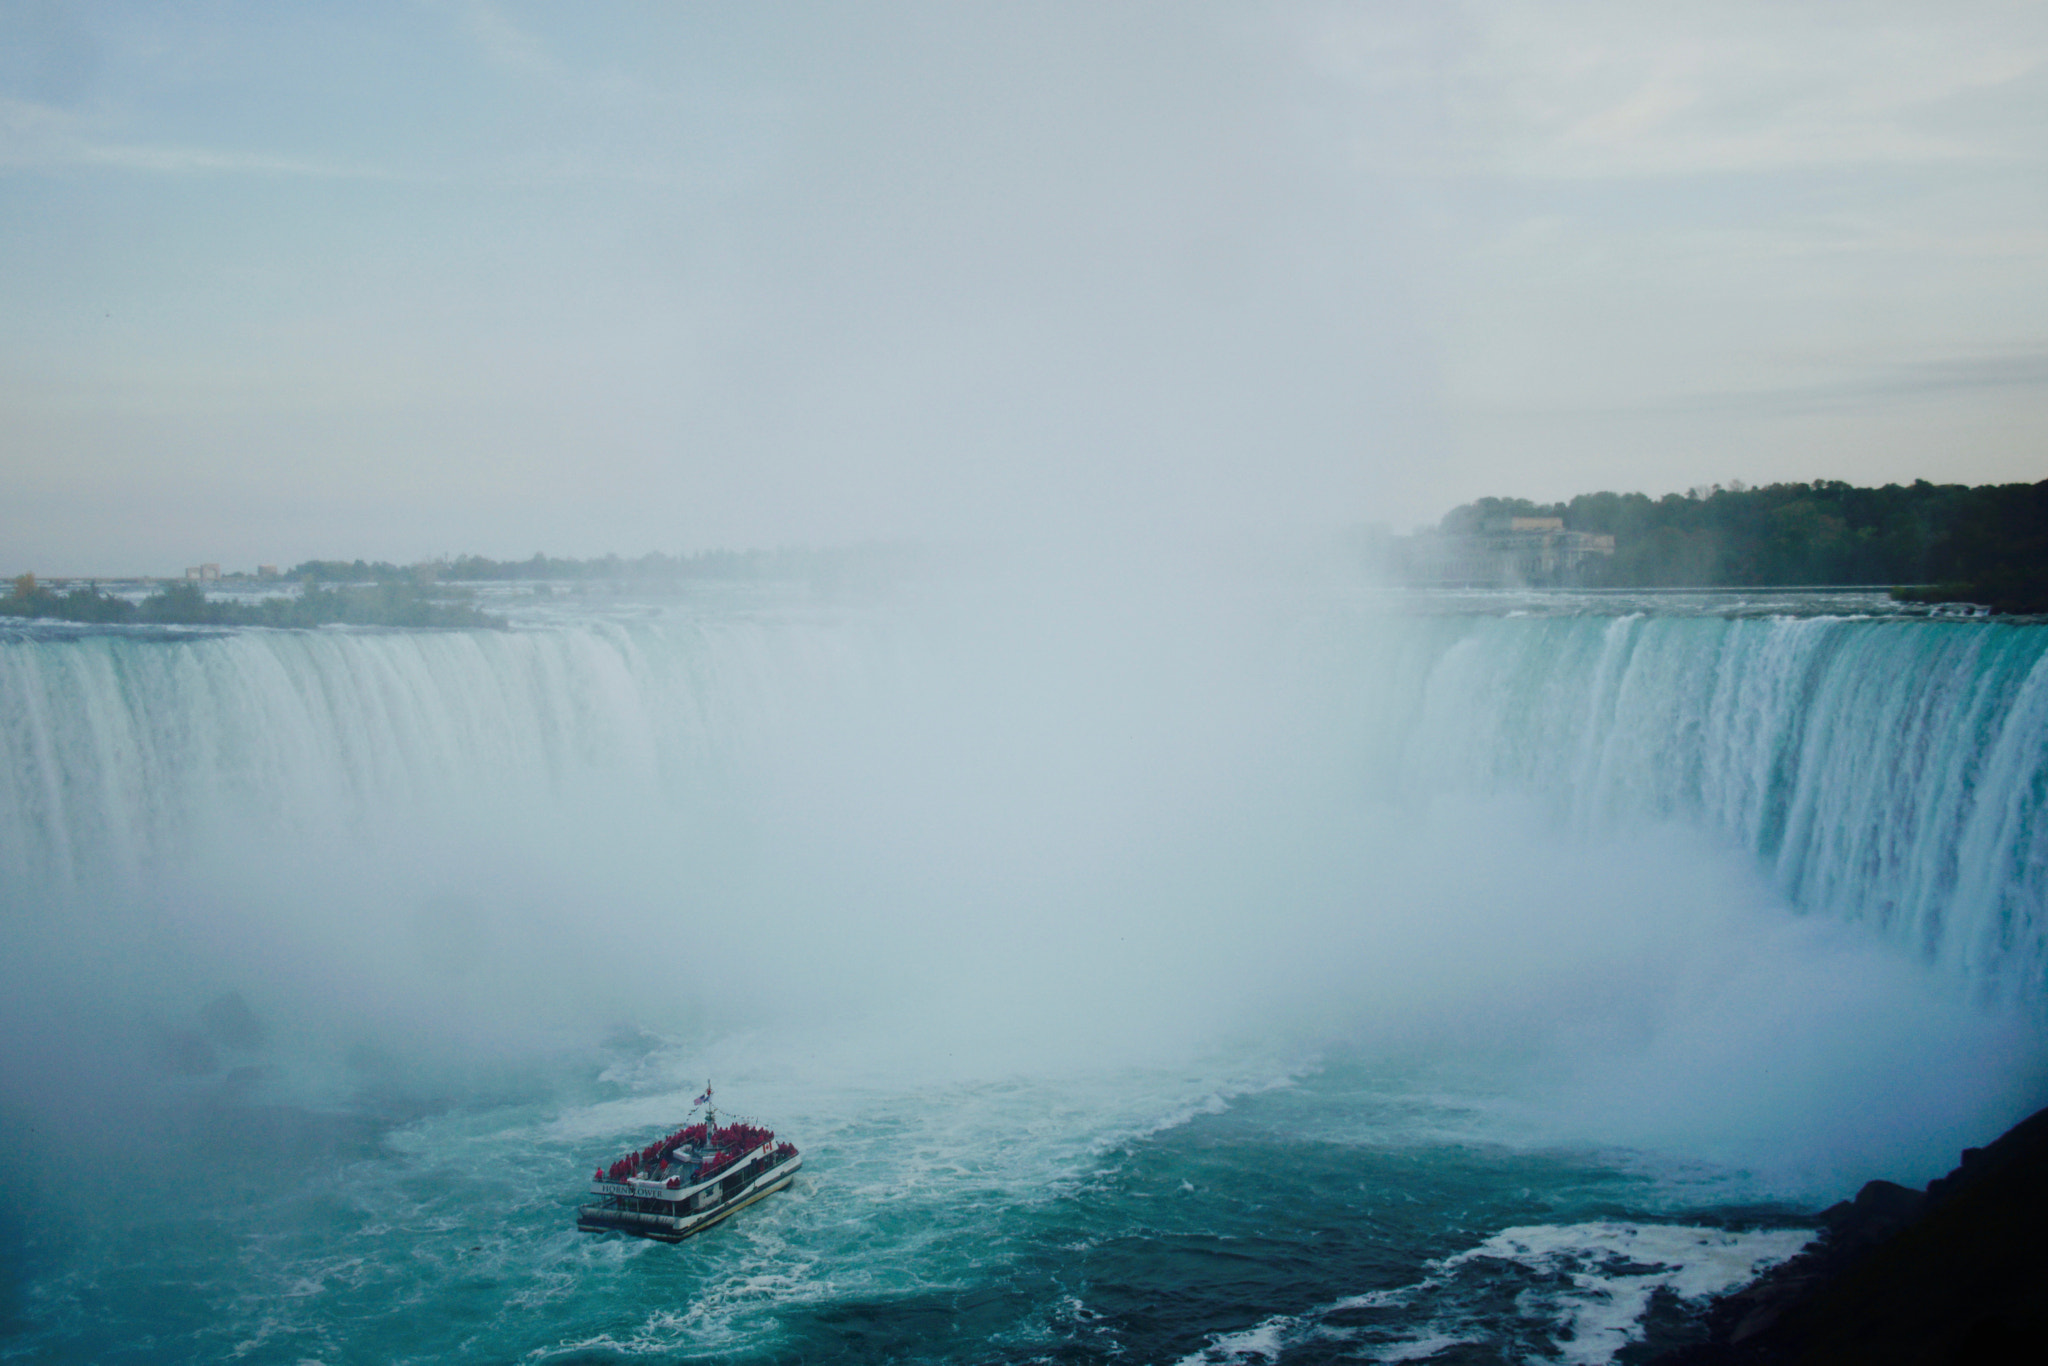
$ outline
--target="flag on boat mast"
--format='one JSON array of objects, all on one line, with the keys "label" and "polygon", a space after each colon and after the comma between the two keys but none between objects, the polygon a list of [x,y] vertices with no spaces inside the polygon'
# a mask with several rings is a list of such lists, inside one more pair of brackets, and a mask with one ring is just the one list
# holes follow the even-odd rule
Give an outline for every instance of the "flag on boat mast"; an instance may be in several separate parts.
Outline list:
[{"label": "flag on boat mast", "polygon": [[707,1085],[704,1092],[693,1101],[693,1107],[705,1105],[711,1101],[713,1093],[711,1083],[707,1080]]}]

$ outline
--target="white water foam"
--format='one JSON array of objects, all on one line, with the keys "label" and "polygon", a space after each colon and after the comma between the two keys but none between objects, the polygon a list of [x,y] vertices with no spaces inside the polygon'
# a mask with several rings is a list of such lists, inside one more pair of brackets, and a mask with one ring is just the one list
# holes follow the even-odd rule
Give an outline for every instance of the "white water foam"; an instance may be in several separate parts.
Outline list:
[{"label": "white water foam", "polygon": [[[1513,1281],[1524,1340],[1540,1343],[1540,1354],[1580,1366],[1601,1366],[1643,1335],[1643,1319],[1660,1291],[1693,1306],[1739,1286],[1797,1254],[1811,1239],[1811,1231],[1792,1229],[1737,1231],[1695,1226],[1598,1222],[1571,1225],[1514,1227],[1501,1231],[1476,1247],[1437,1263],[1429,1276],[1413,1286],[1346,1297],[1299,1315],[1275,1316],[1240,1332],[1217,1335],[1201,1350],[1182,1359],[1180,1366],[1239,1366],[1284,1362],[1290,1350],[1322,1344],[1342,1344],[1363,1359],[1391,1362],[1423,1361],[1453,1346],[1500,1342],[1501,1325],[1481,1323],[1457,1302],[1468,1281],[1500,1278],[1503,1268],[1519,1268],[1535,1275]],[[1420,1321],[1393,1331],[1329,1322],[1332,1316],[1356,1311],[1404,1309]]]}]

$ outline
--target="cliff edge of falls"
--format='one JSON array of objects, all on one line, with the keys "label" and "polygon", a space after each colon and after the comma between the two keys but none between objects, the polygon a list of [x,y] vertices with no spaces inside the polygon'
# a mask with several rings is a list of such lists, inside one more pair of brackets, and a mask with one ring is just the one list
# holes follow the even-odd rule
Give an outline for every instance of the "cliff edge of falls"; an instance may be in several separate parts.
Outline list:
[{"label": "cliff edge of falls", "polygon": [[1921,1191],[1882,1181],[1868,1182],[1854,1199],[1822,1212],[1823,1234],[1806,1252],[1715,1303],[1708,1315],[1709,1340],[1658,1356],[1658,1366],[1754,1366],[1957,1362],[2023,1359],[2020,1344],[2048,1341],[2048,1110],[2044,1108],[1981,1149],[1966,1149],[1959,1166]]}]

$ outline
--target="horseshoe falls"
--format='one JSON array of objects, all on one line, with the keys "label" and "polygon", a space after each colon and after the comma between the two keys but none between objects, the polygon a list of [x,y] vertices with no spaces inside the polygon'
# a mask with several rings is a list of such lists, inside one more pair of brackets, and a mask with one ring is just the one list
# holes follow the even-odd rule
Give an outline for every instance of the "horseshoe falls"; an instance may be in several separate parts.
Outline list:
[{"label": "horseshoe falls", "polygon": [[[1629,1362],[1686,1339],[1702,1300],[1796,1251],[1814,1210],[1875,1177],[1921,1183],[2047,1099],[2048,630],[1992,620],[1908,617],[1866,598],[1405,598],[1279,588],[1131,591],[1090,584],[924,591],[856,605],[765,593],[521,612],[504,632],[0,630],[0,1105],[0,1347],[9,1358],[88,1361]],[[805,1151],[795,1187],[680,1246],[575,1232],[591,1166],[676,1127],[708,1076],[731,1113],[759,1117]]]}]

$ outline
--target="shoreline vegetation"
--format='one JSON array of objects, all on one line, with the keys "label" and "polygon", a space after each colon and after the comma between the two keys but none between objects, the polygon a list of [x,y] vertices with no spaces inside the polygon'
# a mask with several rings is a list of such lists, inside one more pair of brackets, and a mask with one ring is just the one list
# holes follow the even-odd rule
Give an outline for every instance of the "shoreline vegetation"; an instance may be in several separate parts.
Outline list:
[{"label": "shoreline vegetation", "polygon": [[[872,544],[826,550],[712,551],[686,557],[653,553],[630,559],[614,555],[585,560],[554,558],[538,553],[526,560],[498,561],[471,554],[403,566],[384,561],[309,560],[282,572],[163,581],[143,598],[108,591],[97,581],[52,586],[24,572],[0,600],[0,617],[35,618],[90,624],[309,627],[341,625],[417,628],[504,628],[507,620],[480,608],[468,584],[537,581],[536,595],[547,595],[547,583],[631,585],[644,591],[679,591],[686,583],[803,581],[828,594],[868,592],[930,568],[936,553],[915,546]],[[208,596],[208,586],[237,590],[237,597]],[[267,595],[250,600],[239,596],[251,590]]]},{"label": "shoreline vegetation", "polygon": [[438,590],[399,582],[329,587],[307,582],[296,594],[280,594],[248,602],[208,596],[196,581],[169,582],[138,602],[91,585],[71,587],[59,592],[38,584],[31,573],[15,578],[12,592],[0,601],[0,615],[97,624],[310,627],[338,624],[373,626],[444,628],[503,627],[504,619],[476,608],[469,592],[444,587]]},{"label": "shoreline vegetation", "polygon": [[1642,493],[1593,492],[1551,505],[1513,498],[1483,498],[1447,513],[1436,532],[1409,538],[1413,553],[1454,541],[1473,541],[1542,519],[1559,519],[1565,534],[1612,538],[1611,551],[1577,557],[1570,575],[1551,586],[1590,588],[1694,588],[1894,586],[1891,595],[1902,602],[1969,602],[2002,614],[2048,614],[2048,484],[1938,485],[1922,481],[1867,489],[1838,481],[1699,488],[1654,499]]}]

